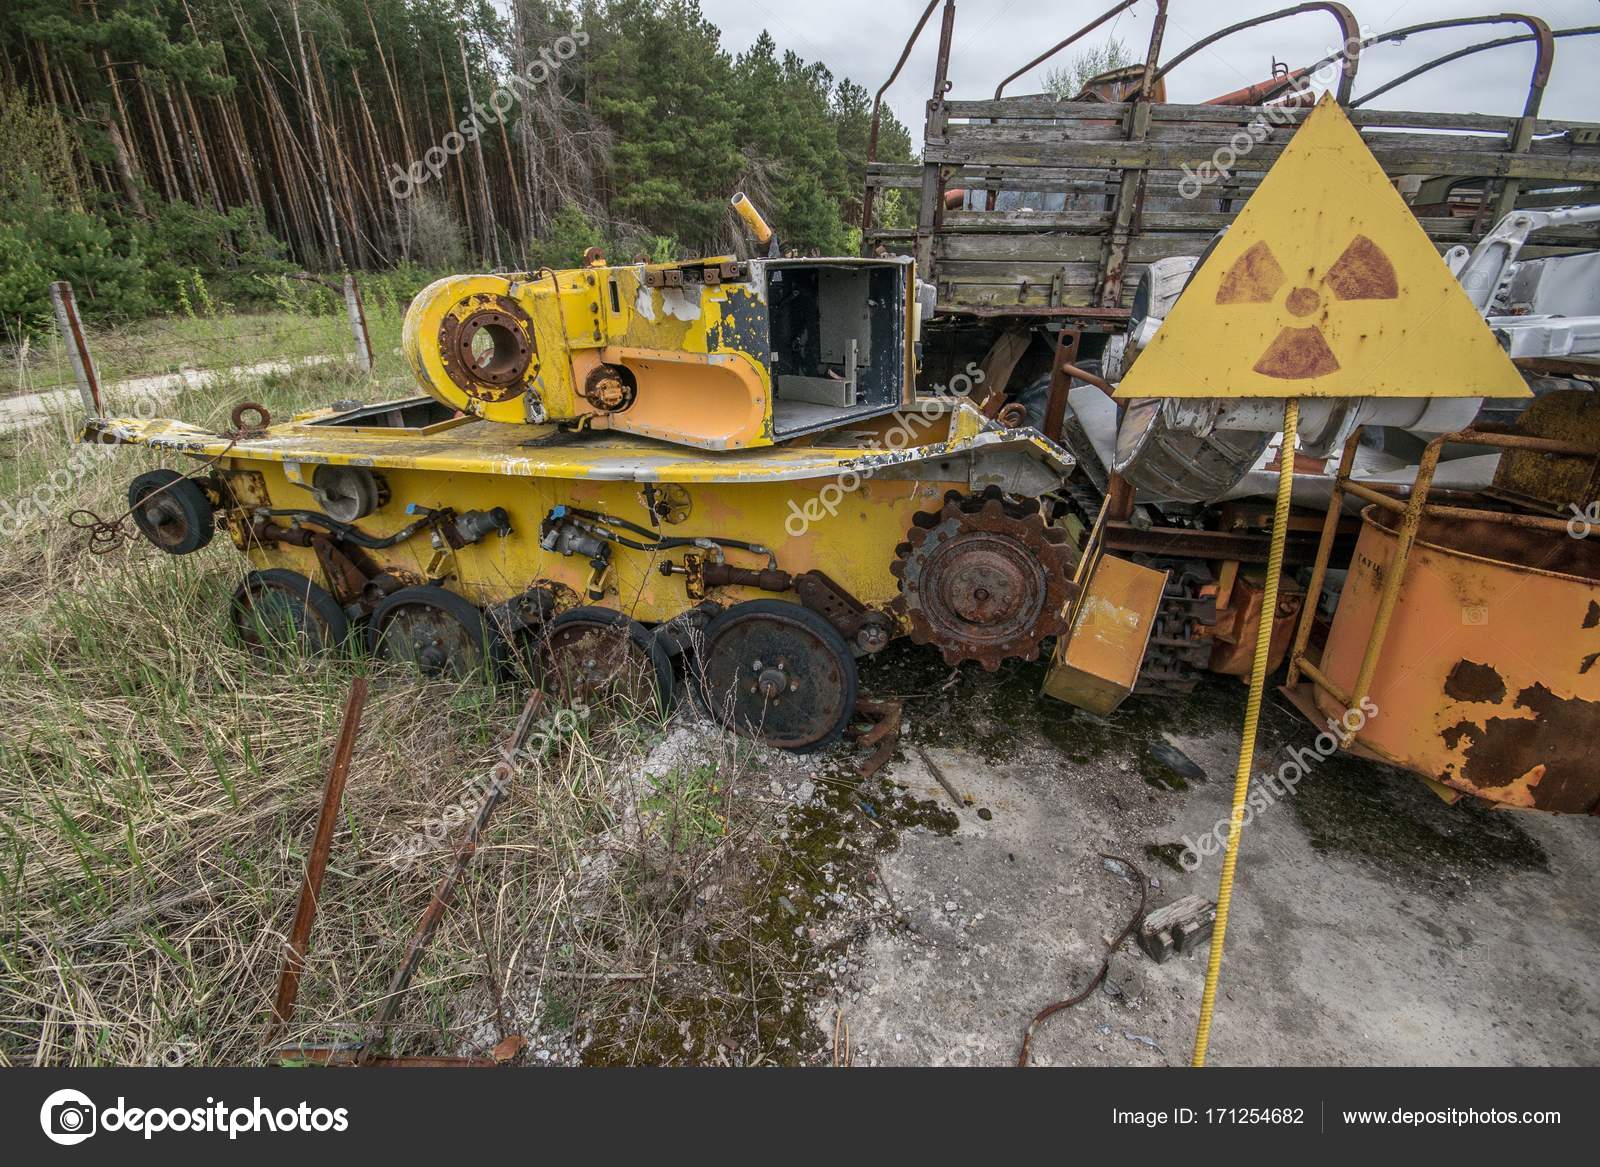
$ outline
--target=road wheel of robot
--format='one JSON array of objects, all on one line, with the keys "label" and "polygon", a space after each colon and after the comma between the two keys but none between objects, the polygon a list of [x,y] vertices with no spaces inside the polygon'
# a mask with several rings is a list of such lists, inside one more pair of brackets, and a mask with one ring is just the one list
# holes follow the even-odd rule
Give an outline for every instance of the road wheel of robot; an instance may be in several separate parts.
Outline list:
[{"label": "road wheel of robot", "polygon": [[230,606],[230,627],[238,644],[261,654],[291,653],[323,654],[334,650],[344,643],[351,632],[348,618],[333,596],[303,575],[283,568],[251,572],[234,592]]},{"label": "road wheel of robot", "polygon": [[674,680],[670,655],[655,633],[617,610],[585,605],[565,611],[547,622],[541,635],[537,657],[541,682],[550,696],[570,709],[580,701],[593,712],[620,720],[644,716],[665,716],[672,703]]},{"label": "road wheel of robot", "polygon": [[461,596],[436,586],[412,586],[399,589],[381,600],[368,619],[367,636],[369,651],[377,661],[408,666],[424,677],[462,680],[473,677],[494,679],[500,656],[498,642],[480,610]]},{"label": "road wheel of robot", "polygon": [[734,605],[714,618],[706,629],[698,663],[699,696],[708,714],[730,729],[773,746],[801,753],[812,752],[837,740],[849,722],[857,701],[858,677],[855,659],[841,634],[820,615],[797,604],[773,600],[755,600]]},{"label": "road wheel of robot", "polygon": [[137,476],[129,486],[128,499],[131,515],[140,532],[154,545],[170,554],[183,555],[199,550],[211,542],[215,529],[214,510],[204,492],[194,481],[170,469],[157,469]]}]

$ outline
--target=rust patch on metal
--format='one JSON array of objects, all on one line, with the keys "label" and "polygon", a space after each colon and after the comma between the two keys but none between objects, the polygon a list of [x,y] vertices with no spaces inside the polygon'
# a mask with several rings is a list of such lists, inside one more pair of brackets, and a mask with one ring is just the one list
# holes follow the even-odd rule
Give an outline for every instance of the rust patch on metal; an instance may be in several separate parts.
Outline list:
[{"label": "rust patch on metal", "polygon": [[903,718],[903,703],[896,699],[878,700],[858,699],[855,713],[873,721],[871,728],[857,732],[853,726],[848,732],[857,739],[858,745],[874,751],[859,764],[858,773],[863,780],[873,777],[891,760],[899,744]]},{"label": "rust patch on metal", "polygon": [[1369,238],[1358,234],[1329,270],[1324,281],[1340,300],[1386,300],[1398,298],[1399,291],[1397,278],[1393,265],[1383,251]]},{"label": "rust patch on metal", "polygon": [[1313,378],[1337,371],[1341,366],[1317,328],[1284,328],[1252,369],[1259,374],[1277,379],[1294,380]]},{"label": "rust patch on metal", "polygon": [[[471,297],[461,306],[469,310],[448,312],[440,324],[438,342],[441,363],[449,377],[464,393],[479,401],[494,403],[513,399],[524,392],[526,378],[537,373],[538,352],[530,318],[515,301],[505,296],[478,295]],[[486,343],[480,353],[478,346],[480,336]]]},{"label": "rust patch on metal", "polygon": [[1524,779],[1534,808],[1561,813],[1593,813],[1600,808],[1600,772],[1592,765],[1591,743],[1600,727],[1600,702],[1560,697],[1537,682],[1519,692],[1516,706],[1533,714],[1527,718],[1494,717],[1479,725],[1467,720],[1445,730],[1440,736],[1452,750],[1465,738],[1469,741],[1456,785],[1487,791],[1500,791]]},{"label": "rust patch on metal", "polygon": [[1287,278],[1266,242],[1258,242],[1245,251],[1232,265],[1221,281],[1214,300],[1218,304],[1253,303],[1269,303]]},{"label": "rust patch on metal", "polygon": [[1454,666],[1446,680],[1444,690],[1447,696],[1459,701],[1499,704],[1506,697],[1506,686],[1499,672],[1489,665],[1463,659]]}]

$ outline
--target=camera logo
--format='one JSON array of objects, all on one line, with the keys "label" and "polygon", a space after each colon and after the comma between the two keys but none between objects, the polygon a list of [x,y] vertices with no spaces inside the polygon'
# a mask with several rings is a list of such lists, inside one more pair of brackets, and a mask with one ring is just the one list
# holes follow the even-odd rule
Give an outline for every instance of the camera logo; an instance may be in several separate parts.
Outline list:
[{"label": "camera logo", "polygon": [[41,1127],[48,1138],[60,1145],[75,1145],[95,1135],[97,1127],[97,1107],[87,1096],[77,1090],[61,1089],[48,1096],[41,1107],[40,1116]]}]

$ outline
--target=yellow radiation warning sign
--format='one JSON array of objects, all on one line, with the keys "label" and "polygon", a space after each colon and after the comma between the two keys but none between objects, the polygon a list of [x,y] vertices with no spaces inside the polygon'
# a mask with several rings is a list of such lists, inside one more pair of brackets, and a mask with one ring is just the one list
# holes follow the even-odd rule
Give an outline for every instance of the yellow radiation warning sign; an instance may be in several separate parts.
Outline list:
[{"label": "yellow radiation warning sign", "polygon": [[1525,383],[1339,105],[1326,95],[1296,133],[1121,382],[1116,397],[1514,397],[1530,395]]}]

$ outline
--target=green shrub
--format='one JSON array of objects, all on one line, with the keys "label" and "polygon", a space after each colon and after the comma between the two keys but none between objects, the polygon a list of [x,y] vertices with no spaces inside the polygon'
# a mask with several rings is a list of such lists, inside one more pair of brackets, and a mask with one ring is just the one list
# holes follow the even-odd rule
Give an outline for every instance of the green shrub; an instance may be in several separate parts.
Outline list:
[{"label": "green shrub", "polygon": [[0,214],[0,238],[8,259],[0,265],[0,316],[36,321],[49,316],[48,283],[62,278],[72,283],[83,315],[90,319],[127,319],[149,314],[160,304],[149,292],[149,268],[136,235],[115,233],[104,218],[90,212],[61,208],[41,200],[20,200]]},{"label": "green shrub", "polygon": [[545,233],[529,247],[530,265],[557,269],[581,267],[585,250],[591,247],[603,247],[605,241],[602,233],[580,209],[568,203],[557,212]]},{"label": "green shrub", "polygon": [[[252,207],[236,207],[224,213],[183,203],[156,202],[148,221],[130,220],[118,226],[136,240],[142,253],[156,258],[148,267],[147,291],[164,310],[201,309],[195,302],[198,289],[218,306],[257,306],[275,302],[270,277],[283,277],[298,269],[286,258],[284,246],[269,233]],[[196,277],[203,281],[197,290]]]}]

